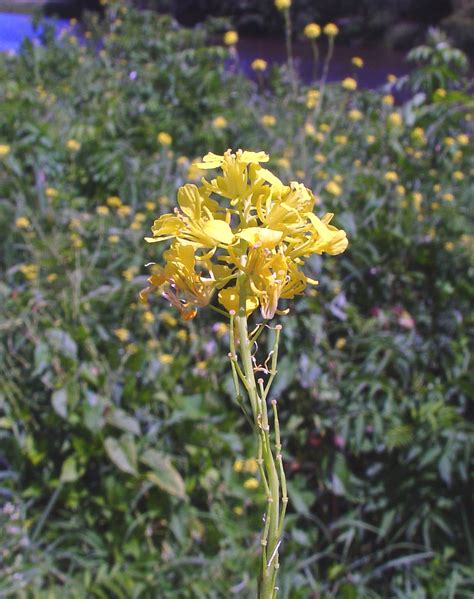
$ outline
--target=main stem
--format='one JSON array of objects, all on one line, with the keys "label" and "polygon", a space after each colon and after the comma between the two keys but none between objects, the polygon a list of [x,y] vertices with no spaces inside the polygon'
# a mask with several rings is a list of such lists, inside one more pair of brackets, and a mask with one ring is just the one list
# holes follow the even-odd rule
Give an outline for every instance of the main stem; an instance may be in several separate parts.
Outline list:
[{"label": "main stem", "polygon": [[[248,393],[252,411],[254,431],[257,439],[258,451],[257,460],[267,495],[267,505],[261,542],[262,554],[258,591],[258,599],[275,599],[278,588],[276,586],[276,577],[279,566],[279,549],[283,527],[283,519],[287,504],[286,483],[284,476],[281,454],[281,447],[276,402],[272,401],[276,430],[274,451],[271,445],[267,403],[267,396],[271,382],[276,372],[277,351],[274,351],[269,381],[264,389],[263,379],[256,380],[251,351],[252,342],[249,338],[246,311],[246,294],[243,284],[240,290],[240,305],[238,314],[235,319],[239,335],[239,352],[242,365],[241,379]],[[283,492],[283,496],[280,502],[280,485]],[[276,349],[279,333],[278,329],[275,347]],[[231,347],[231,353],[236,349]],[[234,361],[237,356],[233,355]],[[282,507],[280,512],[280,503]]]}]

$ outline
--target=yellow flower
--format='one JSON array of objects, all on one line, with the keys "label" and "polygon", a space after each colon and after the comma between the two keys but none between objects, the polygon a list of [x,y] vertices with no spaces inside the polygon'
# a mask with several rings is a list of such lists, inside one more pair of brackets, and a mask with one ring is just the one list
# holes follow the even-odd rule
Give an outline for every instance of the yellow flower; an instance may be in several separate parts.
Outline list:
[{"label": "yellow flower", "polygon": [[394,104],[394,99],[393,95],[389,94],[382,96],[382,103],[385,105],[389,106],[393,106]]},{"label": "yellow flower", "polygon": [[242,507],[240,506],[236,506],[233,508],[233,512],[238,516],[239,516],[243,515],[244,511]]},{"label": "yellow flower", "polygon": [[27,229],[31,226],[31,222],[30,221],[27,217],[21,216],[16,219],[15,224],[17,228],[22,229]]},{"label": "yellow flower", "polygon": [[366,138],[367,143],[370,145],[374,143],[375,143],[376,139],[375,135],[369,134]]},{"label": "yellow flower", "polygon": [[173,140],[170,134],[166,132],[162,131],[158,133],[157,138],[158,143],[162,145],[163,146],[169,146],[171,145]]},{"label": "yellow flower", "polygon": [[329,37],[336,37],[339,32],[339,30],[337,26],[333,23],[330,23],[326,24],[323,30],[324,34]]},{"label": "yellow flower", "polygon": [[272,115],[266,114],[261,117],[261,121],[262,125],[269,127],[273,127],[276,123],[276,118]]},{"label": "yellow flower", "polygon": [[469,145],[469,138],[467,134],[462,133],[457,136],[457,140],[459,144],[465,146]]},{"label": "yellow flower", "polygon": [[118,207],[117,212],[120,216],[128,216],[131,212],[131,207],[127,205],[122,205]]},{"label": "yellow flower", "polygon": [[317,153],[316,155],[315,153],[314,159],[316,162],[323,163],[326,161],[326,157],[323,155],[319,153]]},{"label": "yellow flower", "polygon": [[130,332],[128,329],[122,328],[118,328],[113,331],[115,335],[120,341],[125,342],[129,340],[130,338]]},{"label": "yellow flower", "polygon": [[442,199],[445,201],[451,202],[455,199],[453,194],[449,192],[442,194]]},{"label": "yellow flower", "polygon": [[356,67],[358,68],[362,68],[364,66],[364,62],[362,58],[357,56],[356,56],[351,59],[351,63]]},{"label": "yellow flower", "polygon": [[447,93],[445,89],[443,88],[437,88],[439,89],[435,90],[434,95],[438,98],[445,98]]},{"label": "yellow flower", "polygon": [[362,161],[359,159],[355,159],[353,162],[354,167],[356,168],[360,168],[362,164]]},{"label": "yellow flower", "polygon": [[348,141],[348,137],[345,135],[336,135],[334,138],[335,143],[339,145],[346,145]]},{"label": "yellow flower", "polygon": [[158,356],[158,358],[159,362],[164,365],[168,365],[172,364],[174,358],[173,357],[171,354],[163,353]]},{"label": "yellow flower", "polygon": [[81,145],[77,140],[73,139],[69,139],[66,143],[66,147],[69,151],[74,152],[78,151],[80,149]]},{"label": "yellow flower", "polygon": [[311,109],[315,108],[320,94],[319,90],[314,89],[310,89],[307,93],[306,98],[306,108]]},{"label": "yellow flower", "polygon": [[145,310],[147,311],[143,312],[142,317],[143,321],[147,324],[151,324],[155,321],[155,317],[153,313],[149,310]]},{"label": "yellow flower", "polygon": [[105,205],[101,205],[96,207],[96,213],[101,216],[105,216],[109,214],[110,212],[109,207]]},{"label": "yellow flower", "polygon": [[388,182],[397,182],[398,180],[398,176],[396,172],[394,171],[387,171],[384,176],[384,179]]},{"label": "yellow flower", "polygon": [[433,190],[435,193],[439,193],[441,189],[441,185],[440,184],[437,184],[433,185]]},{"label": "yellow flower", "polygon": [[10,153],[10,146],[7,144],[0,144],[0,158],[6,156]]},{"label": "yellow flower", "polygon": [[259,483],[258,479],[254,478],[248,478],[244,483],[244,488],[248,490],[255,490],[258,488],[259,484]]},{"label": "yellow flower", "polygon": [[391,126],[395,127],[399,127],[403,124],[403,119],[399,112],[392,112],[388,117],[388,121]]},{"label": "yellow flower", "polygon": [[267,66],[267,62],[263,59],[259,58],[256,59],[251,62],[251,67],[254,71],[258,71],[262,72],[266,70],[268,65]]},{"label": "yellow flower", "polygon": [[48,282],[54,282],[56,279],[57,281],[58,275],[55,273],[49,273],[46,278]]},{"label": "yellow flower", "polygon": [[115,244],[119,242],[120,240],[119,236],[115,234],[113,234],[108,236],[108,241],[113,244]]},{"label": "yellow flower", "polygon": [[426,139],[424,129],[420,127],[415,127],[417,128],[414,128],[410,135],[412,139],[416,142],[423,144],[427,143],[426,142]]},{"label": "yellow flower", "polygon": [[403,196],[405,196],[406,192],[406,190],[404,186],[402,185],[397,185],[395,188],[396,191],[398,195]]},{"label": "yellow flower", "polygon": [[343,88],[349,91],[355,91],[357,88],[357,82],[355,79],[348,77],[343,80],[341,84]]},{"label": "yellow flower", "polygon": [[213,119],[212,124],[214,128],[218,129],[222,129],[226,127],[227,127],[227,120],[222,116],[218,116]]},{"label": "yellow flower", "polygon": [[392,84],[396,82],[397,80],[397,79],[396,75],[392,74],[388,74],[387,77],[387,81]]},{"label": "yellow flower", "polygon": [[328,193],[337,197],[341,195],[342,193],[342,189],[338,183],[333,180],[328,182],[325,188]]},{"label": "yellow flower", "polygon": [[223,39],[225,45],[229,46],[233,46],[237,44],[239,37],[237,32],[233,30],[232,30],[225,32]]},{"label": "yellow flower", "polygon": [[234,461],[233,468],[234,472],[238,473],[243,471],[244,465],[244,461],[240,459],[238,459]]},{"label": "yellow flower", "polygon": [[111,196],[107,198],[106,202],[108,206],[113,207],[120,207],[122,204],[120,197],[116,196]]},{"label": "yellow flower", "polygon": [[341,350],[345,347],[347,342],[346,338],[341,337],[337,339],[335,345],[337,349]]},{"label": "yellow flower", "polygon": [[449,147],[453,145],[455,143],[455,139],[453,137],[449,136],[448,136],[444,138],[443,141],[444,144]]},{"label": "yellow flower", "polygon": [[458,181],[462,181],[464,178],[464,174],[460,171],[455,171],[452,176],[453,176],[454,179]]},{"label": "yellow flower", "polygon": [[321,33],[321,29],[319,25],[313,22],[308,24],[307,24],[304,29],[304,35],[309,39],[315,39],[319,37]]},{"label": "yellow flower", "polygon": [[254,474],[258,471],[258,466],[257,461],[254,457],[249,459],[245,460],[244,466],[244,470],[249,473]]},{"label": "yellow flower", "polygon": [[171,240],[171,247],[163,253],[164,266],[154,265],[149,280],[150,286],[140,294],[143,302],[151,292],[157,292],[178,309],[184,319],[195,317],[198,308],[208,305],[217,290],[218,301],[230,312],[244,311],[249,314],[259,307],[264,319],[272,318],[277,311],[279,299],[290,299],[302,293],[308,284],[317,284],[300,270],[306,259],[315,253],[339,254],[347,248],[346,233],[330,224],[333,214],[326,214],[320,219],[312,212],[316,199],[310,190],[296,181],[286,185],[272,173],[261,165],[270,159],[264,152],[228,151],[223,155],[209,154],[197,166],[203,170],[220,168],[223,174],[211,180],[203,179],[200,187],[188,183],[178,190],[178,207],[174,212],[162,215],[152,224],[153,237],[145,238],[149,243]]},{"label": "yellow flower", "polygon": [[213,327],[213,330],[216,334],[218,338],[222,338],[223,337],[227,334],[229,329],[227,324],[222,322],[218,322],[220,323],[216,323]]},{"label": "yellow flower", "polygon": [[27,280],[35,280],[38,276],[39,269],[38,265],[34,264],[24,264],[19,267],[20,271]]},{"label": "yellow flower", "polygon": [[152,211],[152,210],[156,209],[156,202],[152,201],[148,201],[146,202],[145,203],[145,207],[148,211]]},{"label": "yellow flower", "polygon": [[281,11],[286,10],[290,8],[292,3],[292,0],[274,0],[275,7],[279,10]]},{"label": "yellow flower", "polygon": [[356,109],[353,109],[348,112],[348,116],[350,120],[354,121],[358,121],[362,119],[363,117],[363,113],[360,111]]},{"label": "yellow flower", "polygon": [[182,341],[186,341],[188,337],[188,334],[186,330],[185,329],[181,329],[176,333],[176,337]]},{"label": "yellow flower", "polygon": [[161,312],[160,315],[160,320],[170,327],[175,327],[178,323],[177,319],[169,312]]}]

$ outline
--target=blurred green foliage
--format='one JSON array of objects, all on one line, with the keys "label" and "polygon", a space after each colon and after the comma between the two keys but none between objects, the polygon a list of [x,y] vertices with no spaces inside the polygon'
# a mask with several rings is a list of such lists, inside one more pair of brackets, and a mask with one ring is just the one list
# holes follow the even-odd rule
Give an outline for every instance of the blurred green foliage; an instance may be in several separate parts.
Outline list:
[{"label": "blurred green foliage", "polygon": [[[281,572],[281,598],[472,598],[474,544],[469,502],[472,498],[472,350],[473,330],[472,129],[474,106],[463,72],[463,55],[432,38],[411,57],[420,64],[410,77],[375,91],[347,92],[339,82],[319,89],[321,103],[315,107],[302,83],[293,94],[285,67],[274,66],[255,83],[241,76],[235,54],[212,44],[205,29],[182,30],[169,18],[112,4],[103,20],[90,16],[80,40],[74,27],[57,41],[47,29],[42,47],[26,42],[18,56],[0,55],[0,230],[1,234],[0,457],[0,597],[165,597],[185,599],[254,596],[253,579],[264,496],[261,490],[249,492],[242,484],[254,474],[250,461],[256,450],[234,398],[227,364],[227,330],[211,311],[202,311],[194,322],[182,323],[163,301],[148,309],[137,303],[138,292],[146,283],[146,262],[159,261],[159,249],[142,242],[157,214],[172,207],[178,186],[201,175],[190,166],[193,158],[230,147],[269,151],[274,168],[284,180],[302,180],[318,194],[320,212],[333,211],[350,238],[350,249],[337,259],[313,259],[309,275],[319,279],[320,286],[294,304],[286,318],[274,394],[279,400],[290,501]],[[391,92],[404,87],[405,101],[394,107]],[[157,142],[159,132],[171,134],[171,145]]]}]

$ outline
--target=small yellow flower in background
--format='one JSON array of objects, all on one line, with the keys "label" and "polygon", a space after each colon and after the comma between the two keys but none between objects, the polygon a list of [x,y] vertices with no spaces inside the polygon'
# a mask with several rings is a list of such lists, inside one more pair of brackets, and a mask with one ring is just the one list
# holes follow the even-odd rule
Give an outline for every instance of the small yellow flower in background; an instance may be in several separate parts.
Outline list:
[{"label": "small yellow flower in background", "polygon": [[108,241],[113,244],[117,244],[120,240],[120,238],[119,236],[115,234],[112,234],[108,236]]},{"label": "small yellow flower in background", "polygon": [[437,183],[438,184],[433,185],[433,190],[435,193],[439,193],[441,190],[441,185]]},{"label": "small yellow flower in background", "polygon": [[376,139],[375,135],[369,134],[366,138],[367,143],[370,145],[374,143],[375,143]]},{"label": "small yellow flower in background", "polygon": [[338,26],[333,23],[329,23],[324,26],[324,27],[323,31],[326,36],[330,37],[334,37],[338,35],[339,31]]},{"label": "small yellow flower in background", "polygon": [[165,311],[160,313],[159,319],[167,325],[171,327],[175,327],[178,323],[177,319],[169,312]]},{"label": "small yellow flower in background", "polygon": [[0,158],[6,156],[10,153],[11,147],[10,149],[10,145],[6,144],[0,144]]},{"label": "small yellow flower in background", "polygon": [[137,212],[134,217],[135,221],[141,223],[146,219],[146,215],[144,213],[138,212]]},{"label": "small yellow flower in background", "polygon": [[393,106],[394,104],[394,96],[390,94],[389,94],[382,96],[382,103],[385,105],[389,106]]},{"label": "small yellow flower in background", "polygon": [[319,90],[313,89],[309,89],[306,95],[306,108],[311,109],[315,108],[320,94]]},{"label": "small yellow flower in background", "polygon": [[254,478],[250,478],[246,480],[243,485],[245,489],[250,490],[255,490],[258,488],[259,484],[259,483],[258,479]]},{"label": "small yellow flower in background", "polygon": [[17,228],[22,229],[27,229],[31,226],[31,222],[30,221],[27,217],[21,216],[16,219],[15,224]]},{"label": "small yellow flower in background", "polygon": [[39,269],[38,265],[34,264],[22,264],[19,269],[20,271],[26,279],[31,281],[36,279],[38,276]]},{"label": "small yellow flower in background", "polygon": [[238,459],[234,461],[233,468],[234,472],[238,473],[243,471],[244,465],[244,461],[240,459]]},{"label": "small yellow flower in background", "polygon": [[469,145],[469,137],[467,134],[461,133],[456,138],[459,144],[465,146]]},{"label": "small yellow flower in background", "polygon": [[70,237],[72,244],[75,249],[81,249],[84,245],[84,243],[82,239],[79,234],[75,233],[71,233]]},{"label": "small yellow flower in background", "polygon": [[306,175],[305,171],[301,169],[299,169],[295,171],[295,175],[299,178],[304,178]]},{"label": "small yellow flower in background", "polygon": [[334,175],[333,179],[338,183],[342,183],[343,179],[343,177],[339,174],[335,174],[337,175]]},{"label": "small yellow flower in background", "polygon": [[419,192],[413,192],[412,197],[413,203],[416,210],[418,211],[421,209],[421,205],[423,201],[423,195]]},{"label": "small yellow flower in background", "polygon": [[357,88],[357,82],[354,78],[348,77],[343,80],[341,84],[343,88],[349,91],[355,91]]},{"label": "small yellow flower in background", "polygon": [[59,193],[57,189],[52,187],[47,187],[45,190],[45,195],[49,198],[54,198],[58,197]]},{"label": "small yellow flower in background", "polygon": [[109,207],[105,205],[101,205],[96,207],[96,213],[101,216],[105,216],[109,214],[110,212]]},{"label": "small yellow flower in background", "polygon": [[353,162],[353,166],[356,168],[360,168],[362,164],[362,161],[359,159],[355,159]]},{"label": "small yellow flower in background", "polygon": [[438,210],[440,206],[438,202],[432,202],[431,205],[432,210],[436,211],[437,210]]},{"label": "small yellow flower in background", "polygon": [[146,201],[144,207],[145,205],[146,210],[151,211],[153,211],[155,208],[156,210],[156,202],[152,201]]},{"label": "small yellow flower in background", "polygon": [[132,266],[122,271],[122,276],[128,281],[132,281],[134,277],[137,273],[138,272],[138,268],[136,266]]},{"label": "small yellow flower in background", "polygon": [[318,153],[314,155],[314,159],[316,162],[323,163],[326,161],[326,157],[322,154],[320,153]]},{"label": "small yellow flower in background", "polygon": [[455,139],[453,137],[449,136],[448,136],[443,139],[444,146],[445,145],[449,147],[451,146],[455,143]]},{"label": "small yellow flower in background", "polygon": [[464,174],[460,171],[455,171],[452,176],[453,176],[454,179],[458,181],[462,181],[464,178]]},{"label": "small yellow flower in background", "polygon": [[46,278],[48,282],[54,282],[56,279],[57,281],[58,275],[55,273],[49,273]]},{"label": "small yellow flower in background", "polygon": [[159,362],[164,365],[167,365],[172,364],[172,363],[174,359],[172,355],[171,354],[163,353],[158,356],[158,358]]},{"label": "small yellow flower in background", "polygon": [[453,202],[454,200],[455,199],[453,194],[449,192],[447,192],[443,194],[442,197],[443,200],[449,202]]},{"label": "small yellow flower in background", "polygon": [[304,125],[304,130],[306,135],[310,137],[313,137],[316,133],[315,126],[308,122],[307,121]]},{"label": "small yellow flower in background", "polygon": [[138,345],[134,343],[130,343],[126,345],[125,350],[128,354],[133,354],[138,352],[139,350]]},{"label": "small yellow flower in background", "polygon": [[187,341],[188,337],[188,334],[186,330],[185,329],[181,329],[176,333],[176,337],[182,341]]},{"label": "small yellow flower in background", "polygon": [[398,180],[398,176],[396,172],[394,171],[387,171],[384,175],[384,179],[388,182],[397,182]]},{"label": "small yellow flower in background", "polygon": [[319,25],[313,22],[306,25],[303,32],[305,37],[309,39],[314,39],[318,38],[321,34],[321,29]]},{"label": "small yellow flower in background", "polygon": [[131,212],[131,207],[127,205],[122,205],[118,207],[117,212],[120,216],[128,216]]},{"label": "small yellow flower in background", "polygon": [[330,129],[330,125],[327,123],[321,123],[319,127],[320,130],[324,132],[328,132]]},{"label": "small yellow flower in background", "polygon": [[348,116],[350,120],[354,121],[358,121],[362,119],[363,117],[363,113],[360,111],[356,109],[353,109],[348,112]]},{"label": "small yellow flower in background", "polygon": [[413,140],[418,143],[425,144],[426,144],[426,138],[424,129],[421,127],[418,127],[414,128],[410,135]]},{"label": "small yellow flower in background", "polygon": [[154,323],[155,319],[154,313],[149,310],[145,310],[147,311],[143,312],[142,317],[143,321],[147,324],[151,324]]},{"label": "small yellow flower in background", "polygon": [[275,0],[274,3],[276,8],[281,11],[286,10],[290,8],[292,3],[292,0]]},{"label": "small yellow flower in background", "polygon": [[434,93],[435,97],[440,98],[440,99],[445,98],[447,93],[445,89],[443,88],[438,88]]},{"label": "small yellow flower in background", "polygon": [[111,196],[106,199],[106,202],[108,206],[117,208],[121,206],[122,204],[122,200],[117,196]]},{"label": "small yellow flower in background", "polygon": [[356,67],[359,68],[363,68],[364,64],[364,62],[362,58],[357,56],[355,56],[351,59],[351,63]]},{"label": "small yellow flower in background", "polygon": [[335,143],[339,145],[346,145],[348,141],[348,137],[345,135],[336,135],[334,138]]},{"label": "small yellow flower in background", "polygon": [[158,133],[157,138],[158,143],[162,145],[163,146],[169,146],[171,145],[173,140],[171,135],[166,132],[162,131]]},{"label": "small yellow flower in background", "polygon": [[393,74],[388,74],[387,77],[387,81],[392,84],[396,82],[397,80],[397,76]]},{"label": "small yellow flower in background", "polygon": [[[186,177],[188,180],[195,181],[199,181],[201,178],[203,173],[202,173],[201,169],[197,166],[196,162],[192,162],[187,171]],[[199,158],[195,160],[200,160]]]},{"label": "small yellow flower in background", "polygon": [[400,127],[403,123],[403,119],[400,113],[396,112],[392,112],[388,117],[388,123],[393,127]]},{"label": "small yellow flower in background", "polygon": [[337,197],[341,195],[342,193],[342,189],[338,183],[336,181],[332,180],[327,183],[325,187],[326,191],[332,195],[336,196]]},{"label": "small yellow flower in background", "polygon": [[228,46],[232,46],[236,45],[239,39],[238,33],[234,30],[230,30],[225,33],[223,38],[224,44]]},{"label": "small yellow flower in background", "polygon": [[258,471],[258,464],[256,459],[254,458],[250,458],[244,461],[244,470],[249,473],[254,474]]},{"label": "small yellow flower in background", "polygon": [[266,114],[261,117],[260,121],[262,125],[269,127],[271,127],[275,126],[276,122],[276,120],[275,116]]},{"label": "small yellow flower in background", "polygon": [[257,72],[262,72],[266,70],[268,65],[266,60],[259,58],[252,60],[251,66],[252,70],[256,71]]},{"label": "small yellow flower in background", "polygon": [[219,322],[214,325],[213,325],[212,329],[216,334],[218,338],[221,338],[225,336],[228,332],[229,328],[227,324],[223,322]]},{"label": "small yellow flower in background", "polygon": [[453,162],[459,162],[461,159],[463,155],[463,154],[462,150],[457,150],[453,155]]},{"label": "small yellow flower in background", "polygon": [[453,251],[454,247],[455,247],[453,242],[451,241],[447,241],[444,245],[445,249],[450,252]]},{"label": "small yellow flower in background", "polygon": [[277,164],[281,167],[287,169],[291,168],[290,167],[290,163],[288,159],[283,157],[283,158],[278,159]]},{"label": "small yellow flower in background", "polygon": [[244,512],[243,508],[240,506],[236,506],[233,508],[233,512],[238,516],[242,516]]},{"label": "small yellow flower in background", "polygon": [[335,345],[336,349],[342,350],[346,345],[347,341],[346,338],[342,337],[341,337],[337,339]]},{"label": "small yellow flower in background", "polygon": [[80,149],[81,145],[77,140],[73,139],[69,139],[66,143],[66,147],[69,151],[74,152],[78,151]]},{"label": "small yellow flower in background", "polygon": [[402,185],[397,185],[395,189],[398,195],[403,196],[405,196],[406,192],[406,190],[404,186]]},{"label": "small yellow flower in background", "polygon": [[115,335],[120,341],[125,342],[129,340],[130,338],[130,332],[128,329],[124,328],[118,328],[113,331]]},{"label": "small yellow flower in background", "polygon": [[215,117],[212,122],[213,127],[217,129],[223,129],[227,127],[228,123],[225,117],[218,115],[220,116]]}]

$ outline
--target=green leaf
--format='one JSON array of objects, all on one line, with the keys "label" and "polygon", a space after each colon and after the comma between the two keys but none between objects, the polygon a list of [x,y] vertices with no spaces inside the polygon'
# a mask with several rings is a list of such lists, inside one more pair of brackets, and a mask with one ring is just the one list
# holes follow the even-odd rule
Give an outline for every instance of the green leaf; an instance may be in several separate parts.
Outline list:
[{"label": "green leaf", "polygon": [[58,415],[65,419],[67,417],[68,399],[66,390],[64,388],[57,390],[53,393],[51,397],[51,401],[53,408]]},{"label": "green leaf", "polygon": [[107,437],[104,443],[105,449],[111,461],[122,471],[133,475],[137,475],[136,462],[136,456],[135,445],[130,442],[130,439],[124,437],[119,441],[112,437]]},{"label": "green leaf", "polygon": [[147,473],[147,478],[163,490],[172,495],[182,498],[186,497],[184,482],[180,474],[173,466],[169,457],[153,449],[149,449],[144,452],[140,458],[142,462],[150,467],[153,471]]},{"label": "green leaf", "polygon": [[77,480],[82,475],[78,472],[76,458],[72,456],[67,458],[64,462],[62,466],[60,478],[61,482],[73,482]]},{"label": "green leaf", "polygon": [[139,423],[136,419],[129,415],[123,410],[116,408],[109,413],[106,418],[107,423],[120,429],[126,432],[131,433],[135,435],[140,435],[140,427]]},{"label": "green leaf", "polygon": [[73,360],[77,360],[77,344],[67,332],[61,329],[52,328],[46,331],[45,335],[49,343],[57,352],[65,357]]}]

